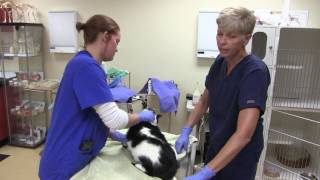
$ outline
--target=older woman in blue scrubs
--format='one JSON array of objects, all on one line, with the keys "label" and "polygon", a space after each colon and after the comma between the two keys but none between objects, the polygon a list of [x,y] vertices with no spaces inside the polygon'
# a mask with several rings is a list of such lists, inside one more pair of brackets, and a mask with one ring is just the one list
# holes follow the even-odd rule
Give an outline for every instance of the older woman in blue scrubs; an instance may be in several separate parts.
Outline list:
[{"label": "older woman in blue scrubs", "polygon": [[176,142],[176,149],[178,153],[187,147],[188,141],[188,137],[193,127],[200,119],[203,114],[209,107],[209,122],[210,136],[209,145],[205,162],[205,167],[195,174],[184,179],[185,180],[205,180],[209,179],[220,180],[254,180],[258,161],[263,147],[263,121],[262,116],[265,110],[267,95],[267,91],[270,81],[270,77],[268,69],[264,62],[255,56],[247,53],[245,47],[251,37],[255,24],[255,17],[252,12],[244,8],[240,7],[238,8],[227,8],[221,11],[217,20],[218,29],[216,39],[220,54],[211,67],[205,81],[205,89],[199,102],[195,107],[182,131],[180,136]]},{"label": "older woman in blue scrubs", "polygon": [[[77,23],[77,31],[84,31],[85,50],[79,52],[70,60],[65,69],[63,77],[56,97],[51,124],[48,133],[48,135],[40,163],[39,174],[40,179],[49,180],[67,180],[89,163],[100,151],[104,146],[111,130],[123,128],[127,126],[131,126],[140,122],[152,122],[154,119],[154,113],[148,110],[145,110],[137,114],[128,114],[118,108],[114,101],[111,93],[106,81],[107,77],[101,66],[102,61],[111,61],[117,50],[117,46],[120,41],[120,29],[117,23],[112,19],[103,15],[94,15],[85,23]],[[126,142],[126,136],[116,133],[111,133],[112,138],[119,141]]]}]

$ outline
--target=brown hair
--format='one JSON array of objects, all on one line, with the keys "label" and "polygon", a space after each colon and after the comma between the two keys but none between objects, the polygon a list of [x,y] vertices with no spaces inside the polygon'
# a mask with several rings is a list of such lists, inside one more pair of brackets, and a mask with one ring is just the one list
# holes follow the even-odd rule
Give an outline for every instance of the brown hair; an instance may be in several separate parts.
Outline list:
[{"label": "brown hair", "polygon": [[79,33],[82,29],[84,32],[84,43],[87,44],[93,43],[97,38],[97,37],[100,32],[104,32],[106,31],[111,34],[115,34],[119,32],[120,30],[120,28],[116,22],[111,18],[107,16],[103,15],[95,15],[86,21],[86,23],[77,22],[76,27],[76,28]]}]

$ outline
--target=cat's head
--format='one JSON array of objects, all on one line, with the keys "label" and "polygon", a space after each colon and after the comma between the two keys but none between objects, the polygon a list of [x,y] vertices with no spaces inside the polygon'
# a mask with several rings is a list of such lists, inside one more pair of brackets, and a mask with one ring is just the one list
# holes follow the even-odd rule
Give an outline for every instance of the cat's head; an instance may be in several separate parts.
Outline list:
[{"label": "cat's head", "polygon": [[157,125],[159,121],[159,119],[163,116],[161,114],[157,114],[154,109],[150,108],[147,109],[151,111],[155,114],[154,120],[152,124],[155,125]]}]

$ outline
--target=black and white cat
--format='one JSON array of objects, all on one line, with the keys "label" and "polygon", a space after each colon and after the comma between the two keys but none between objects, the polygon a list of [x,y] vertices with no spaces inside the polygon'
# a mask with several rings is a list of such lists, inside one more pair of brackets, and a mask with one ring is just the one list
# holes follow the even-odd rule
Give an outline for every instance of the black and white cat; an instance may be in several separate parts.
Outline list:
[{"label": "black and white cat", "polygon": [[175,150],[167,141],[165,137],[157,126],[151,124],[146,122],[143,122],[129,128],[127,135],[127,141],[128,149],[131,153],[135,162],[131,163],[136,166],[136,167],[150,176],[162,178],[160,179],[164,180],[168,180],[175,179],[174,177],[179,167],[179,164]]}]

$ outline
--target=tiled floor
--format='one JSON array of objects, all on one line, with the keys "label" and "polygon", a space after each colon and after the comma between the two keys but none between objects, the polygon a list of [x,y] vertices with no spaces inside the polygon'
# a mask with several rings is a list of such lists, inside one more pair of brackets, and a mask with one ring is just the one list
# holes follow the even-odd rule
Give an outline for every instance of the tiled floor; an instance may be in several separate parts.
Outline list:
[{"label": "tiled floor", "polygon": [[39,152],[42,150],[42,146],[39,147],[34,149],[25,148],[6,145],[0,147],[0,154],[5,154],[10,155],[9,157],[1,161],[0,162],[0,180],[37,180],[39,179],[37,175],[38,173],[39,160],[40,160]]}]

